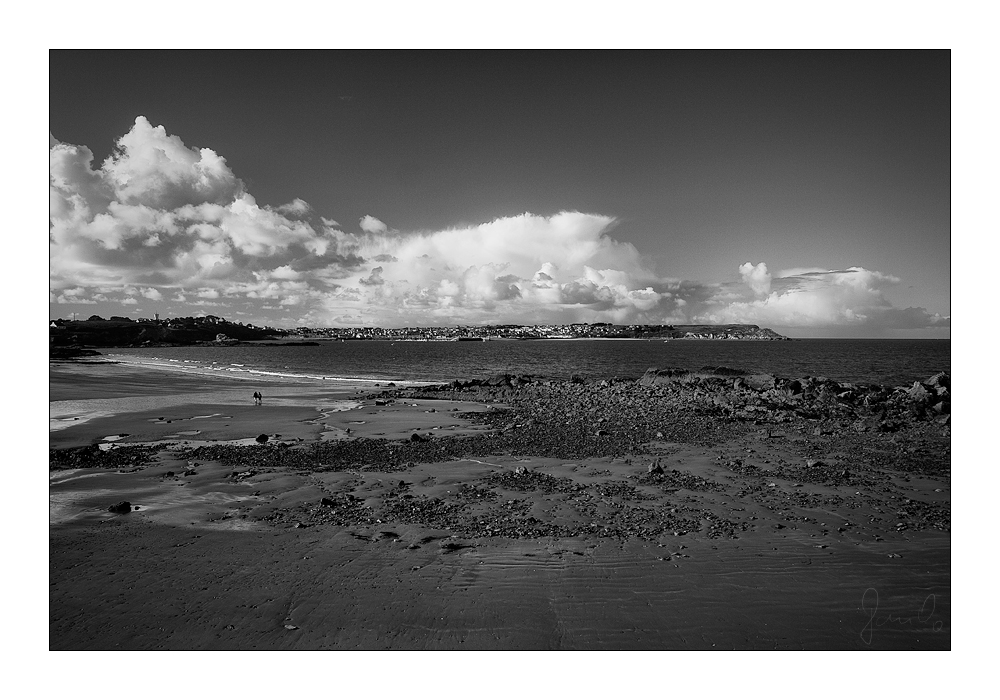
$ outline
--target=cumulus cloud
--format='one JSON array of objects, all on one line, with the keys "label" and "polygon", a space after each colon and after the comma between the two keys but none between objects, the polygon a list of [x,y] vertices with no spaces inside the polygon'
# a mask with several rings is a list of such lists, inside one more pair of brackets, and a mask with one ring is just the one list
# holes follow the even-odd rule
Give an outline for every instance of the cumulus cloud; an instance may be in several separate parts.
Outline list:
[{"label": "cumulus cloud", "polygon": [[362,230],[368,233],[376,234],[385,233],[389,228],[380,220],[370,215],[365,215],[360,221],[360,226]]},{"label": "cumulus cloud", "polygon": [[709,323],[754,323],[765,326],[816,328],[855,327],[869,329],[911,329],[949,326],[950,318],[912,307],[904,310],[894,308],[885,295],[888,288],[899,283],[900,279],[892,275],[859,267],[836,270],[809,268],[787,271],[785,276],[771,279],[763,264],[754,267],[747,263],[740,267],[741,276],[756,298],[745,300],[722,300],[721,294],[706,304],[706,309],[698,315],[698,320]]},{"label": "cumulus cloud", "polygon": [[668,278],[656,273],[633,245],[615,238],[616,218],[567,210],[546,216],[527,213],[439,231],[398,232],[370,214],[360,219],[360,233],[347,232],[299,198],[275,207],[258,203],[222,157],[209,148],[193,148],[141,116],[100,166],[88,148],[50,140],[50,298],[54,304],[137,304],[139,297],[180,307],[219,306],[222,314],[243,312],[248,301],[260,313],[279,311],[283,317],[318,326],[348,323],[394,326],[421,324],[595,322],[632,323],[754,323],[785,328],[808,327],[923,328],[946,325],[950,320],[918,308],[896,309],[888,301],[884,292],[901,281],[892,275],[859,267],[833,270],[804,266],[771,274],[765,262],[733,264],[733,281],[710,283]]},{"label": "cumulus cloud", "polygon": [[769,293],[771,285],[771,276],[767,270],[766,264],[760,263],[755,266],[748,262],[740,266],[739,271],[744,281],[753,291],[757,296],[765,296]]},{"label": "cumulus cloud", "polygon": [[578,212],[563,212],[548,217],[526,213],[477,225],[431,232],[407,233],[370,232],[351,241],[358,256],[381,263],[367,275],[344,276],[335,281],[346,289],[356,290],[352,296],[332,295],[323,302],[328,317],[343,317],[357,314],[380,315],[390,323],[439,323],[447,317],[458,322],[565,322],[633,319],[637,322],[659,322],[679,308],[669,289],[680,281],[661,279],[645,266],[640,253],[630,244],[615,240],[609,235],[616,222],[612,217]]},{"label": "cumulus cloud", "polygon": [[118,140],[115,151],[97,168],[89,148],[50,140],[50,287],[55,290],[73,287],[104,287],[121,295],[126,285],[143,286],[142,295],[154,300],[166,288],[210,288],[223,296],[259,282],[257,273],[295,280],[303,270],[321,270],[312,276],[310,289],[297,299],[319,298],[328,288],[327,276],[355,268],[364,261],[338,249],[342,242],[332,220],[318,218],[308,204],[299,198],[278,207],[260,206],[220,155],[207,148],[188,148],[180,138],[138,116],[129,132]]},{"label": "cumulus cloud", "polygon": [[196,205],[207,202],[222,204],[232,201],[242,190],[242,185],[226,164],[225,160],[210,149],[188,149],[178,136],[168,136],[163,126],[153,127],[146,118],[139,116],[130,132],[118,140],[116,151],[102,165],[104,180],[111,185],[119,202],[132,205],[144,205],[157,209],[171,209],[188,204]]}]

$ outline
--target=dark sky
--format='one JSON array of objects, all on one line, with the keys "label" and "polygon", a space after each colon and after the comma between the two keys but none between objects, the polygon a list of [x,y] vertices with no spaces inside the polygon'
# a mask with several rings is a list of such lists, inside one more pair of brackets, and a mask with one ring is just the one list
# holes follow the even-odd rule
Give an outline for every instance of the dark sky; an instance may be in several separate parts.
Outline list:
[{"label": "dark sky", "polygon": [[58,141],[89,146],[98,166],[140,114],[194,148],[208,147],[223,157],[260,204],[279,205],[301,197],[320,214],[356,231],[359,218],[371,214],[400,232],[432,231],[530,212],[543,216],[572,210],[615,217],[614,239],[633,244],[660,276],[710,282],[736,282],[739,264],[766,262],[769,271],[862,267],[901,279],[887,294],[893,305],[949,314],[950,58],[948,51],[815,51],[493,52],[297,51],[98,52],[53,51],[50,55],[50,131]]}]

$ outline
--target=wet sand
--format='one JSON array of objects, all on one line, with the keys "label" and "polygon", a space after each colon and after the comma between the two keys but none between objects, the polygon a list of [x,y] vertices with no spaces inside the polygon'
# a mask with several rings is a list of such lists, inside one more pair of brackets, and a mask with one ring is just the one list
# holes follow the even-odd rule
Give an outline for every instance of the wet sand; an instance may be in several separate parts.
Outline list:
[{"label": "wet sand", "polygon": [[[710,442],[649,441],[641,452],[567,459],[507,449],[467,448],[458,458],[402,461],[375,456],[449,445],[486,445],[504,431],[475,416],[496,401],[374,397],[365,386],[334,392],[277,383],[263,388],[218,380],[214,402],[204,402],[205,384],[185,379],[164,385],[162,373],[130,370],[130,382],[100,382],[100,367],[88,386],[69,371],[53,373],[53,412],[72,420],[70,400],[83,416],[99,408],[108,414],[50,432],[53,449],[97,444],[156,445],[150,461],[126,467],[94,466],[50,471],[50,649],[464,649],[495,650],[947,649],[951,647],[950,514],[943,528],[940,513],[950,513],[950,469],[929,474],[881,469],[856,480],[791,479],[790,467],[812,459],[847,462],[844,440],[789,426],[780,431],[742,429]],[[276,459],[283,453],[306,454],[311,444],[358,446],[356,462],[337,452],[317,453],[316,463]],[[897,529],[904,500],[932,514]],[[127,515],[109,513],[107,507],[125,499],[133,506]],[[163,399],[159,409],[131,401],[138,395]],[[251,405],[252,388],[262,388],[264,406]],[[277,456],[243,465],[244,454]],[[665,475],[649,474],[654,459]],[[234,452],[208,451],[230,444]]]}]

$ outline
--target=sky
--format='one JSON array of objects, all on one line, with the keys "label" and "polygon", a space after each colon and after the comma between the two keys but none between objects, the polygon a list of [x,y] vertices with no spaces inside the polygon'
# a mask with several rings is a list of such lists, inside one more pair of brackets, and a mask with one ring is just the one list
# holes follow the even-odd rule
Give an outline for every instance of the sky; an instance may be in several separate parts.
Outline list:
[{"label": "sky", "polygon": [[793,337],[951,337],[951,54],[945,50],[893,51],[411,51],[50,51],[49,55],[50,209],[50,317],[165,317],[210,314],[257,325],[318,327],[572,323],[753,323]]}]

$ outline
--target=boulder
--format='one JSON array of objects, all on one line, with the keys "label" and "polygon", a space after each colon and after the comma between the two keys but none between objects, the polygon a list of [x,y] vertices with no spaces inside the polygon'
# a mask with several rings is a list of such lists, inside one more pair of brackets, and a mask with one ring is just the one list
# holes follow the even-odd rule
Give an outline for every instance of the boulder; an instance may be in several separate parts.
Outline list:
[{"label": "boulder", "polygon": [[122,501],[109,507],[108,510],[109,512],[117,514],[121,514],[130,513],[132,509],[131,503],[127,501]]},{"label": "boulder", "polygon": [[721,366],[703,366],[699,371],[703,373],[711,374],[719,376],[741,376],[749,373],[745,370]]},{"label": "boulder", "polygon": [[927,384],[933,387],[941,387],[946,389],[950,389],[950,375],[945,372],[940,372],[929,378],[926,383]]},{"label": "boulder", "polygon": [[643,386],[654,386],[664,384],[668,384],[688,375],[689,371],[682,368],[669,368],[665,369],[649,368],[637,382]]},{"label": "boulder", "polygon": [[803,391],[803,385],[799,380],[793,379],[785,382],[782,387],[783,391],[790,396],[801,394]]},{"label": "boulder", "polygon": [[499,373],[491,376],[482,384],[486,386],[501,387],[510,386],[510,375]]},{"label": "boulder", "polygon": [[260,434],[255,439],[257,443],[262,444],[266,443],[270,437],[266,434]]},{"label": "boulder", "polygon": [[914,382],[913,386],[906,390],[906,393],[911,401],[916,402],[923,402],[928,400],[932,395],[929,387],[925,386],[920,382]]},{"label": "boulder", "polygon": [[747,376],[745,380],[750,387],[758,391],[763,391],[775,388],[776,379],[773,375],[767,374],[756,374]]}]

